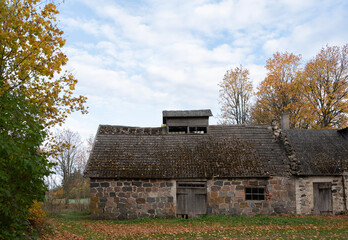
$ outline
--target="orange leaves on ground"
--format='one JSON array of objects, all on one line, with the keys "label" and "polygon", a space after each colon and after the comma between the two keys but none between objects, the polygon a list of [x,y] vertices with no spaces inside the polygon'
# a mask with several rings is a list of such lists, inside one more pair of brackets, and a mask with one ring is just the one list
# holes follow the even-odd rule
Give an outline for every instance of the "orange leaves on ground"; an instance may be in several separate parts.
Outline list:
[{"label": "orange leaves on ground", "polygon": [[[56,227],[55,235],[44,239],[233,239],[238,238],[259,239],[270,238],[274,239],[278,238],[282,239],[286,236],[291,236],[297,238],[305,237],[309,233],[314,233],[313,238],[325,236],[336,236],[340,238],[345,235],[345,231],[348,227],[347,216],[316,217],[317,220],[307,216],[282,215],[275,217],[255,217],[239,222],[231,218],[231,221],[225,221],[221,222],[212,220],[207,221],[179,222],[171,220],[150,221],[135,223],[124,222],[98,221],[83,220],[75,221],[50,220]],[[287,218],[289,218],[288,224],[286,224]],[[279,218],[280,223],[277,222]],[[296,218],[299,218],[297,222]]]},{"label": "orange leaves on ground", "polygon": [[92,230],[92,231],[107,235],[115,236],[138,235],[168,234],[188,233],[193,232],[204,232],[217,230],[222,228],[219,224],[213,225],[209,225],[203,224],[199,225],[181,224],[172,224],[168,225],[159,223],[130,224],[114,224],[106,222],[101,221],[100,223],[85,223],[84,226]]},{"label": "orange leaves on ground", "polygon": [[220,232],[229,231],[246,231],[250,232],[255,231],[269,231],[286,230],[313,229],[324,229],[329,230],[335,228],[341,228],[343,229],[348,227],[348,223],[341,222],[337,224],[329,225],[315,225],[311,224],[305,225],[276,225],[272,224],[256,226],[233,226],[223,225],[218,223],[214,224],[198,223],[200,224],[179,224],[181,223],[173,224],[159,223],[125,224],[116,224],[104,221],[100,221],[98,222],[89,223],[84,223],[84,227],[91,229],[94,232],[110,236],[139,236],[148,235],[146,236],[161,234],[171,234],[194,233],[204,233],[216,231],[222,231]]}]

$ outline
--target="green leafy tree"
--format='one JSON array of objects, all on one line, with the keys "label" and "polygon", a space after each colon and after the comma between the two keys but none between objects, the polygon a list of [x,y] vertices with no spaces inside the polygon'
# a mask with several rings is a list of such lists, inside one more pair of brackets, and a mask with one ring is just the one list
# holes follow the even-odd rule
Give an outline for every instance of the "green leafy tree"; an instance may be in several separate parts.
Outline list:
[{"label": "green leafy tree", "polygon": [[12,95],[4,94],[0,97],[0,199],[0,239],[12,239],[18,237],[28,226],[25,225],[28,212],[28,206],[32,205],[33,200],[41,200],[46,190],[44,182],[44,176],[50,175],[50,169],[53,165],[48,162],[45,154],[39,151],[39,148],[46,136],[43,125],[37,123],[37,116],[39,112],[39,108],[34,105],[28,104],[25,95],[11,94]]},{"label": "green leafy tree", "polygon": [[[56,20],[57,10],[55,4],[46,1],[32,0],[0,0],[0,7],[0,238],[9,239],[24,237],[23,232],[26,226],[28,209],[34,200],[42,200],[46,187],[44,183],[44,177],[50,173],[51,164],[47,160],[47,153],[40,150],[50,127],[63,123],[68,115],[74,111],[86,112],[84,105],[86,97],[72,95],[77,81],[72,74],[63,71],[62,67],[69,61],[62,51],[65,42],[62,31],[57,27]],[[51,148],[52,152],[56,151],[56,147],[52,144]]]}]

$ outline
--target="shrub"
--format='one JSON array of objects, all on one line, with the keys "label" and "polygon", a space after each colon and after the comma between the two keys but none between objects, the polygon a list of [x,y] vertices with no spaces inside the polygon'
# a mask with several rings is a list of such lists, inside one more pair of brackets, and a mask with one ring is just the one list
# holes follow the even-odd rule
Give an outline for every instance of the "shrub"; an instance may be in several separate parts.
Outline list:
[{"label": "shrub", "polygon": [[30,225],[32,229],[36,229],[40,231],[43,227],[45,225],[46,215],[45,211],[42,209],[43,203],[44,202],[39,202],[35,200],[34,201],[32,205],[29,209],[29,215],[28,219],[30,223]]}]

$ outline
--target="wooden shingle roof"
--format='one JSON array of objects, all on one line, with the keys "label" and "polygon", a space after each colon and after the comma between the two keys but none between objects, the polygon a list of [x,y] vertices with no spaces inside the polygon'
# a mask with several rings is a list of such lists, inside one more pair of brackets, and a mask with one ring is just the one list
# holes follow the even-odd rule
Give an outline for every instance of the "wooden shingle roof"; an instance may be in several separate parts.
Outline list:
[{"label": "wooden shingle roof", "polygon": [[345,139],[346,130],[326,129],[289,129],[284,131],[285,134],[295,152],[298,163],[298,175],[325,175],[340,174],[343,170],[347,170],[348,164],[348,139]]},{"label": "wooden shingle roof", "polygon": [[162,114],[164,118],[165,117],[208,117],[212,116],[212,113],[210,109],[203,109],[201,110],[163,110]]},{"label": "wooden shingle roof", "polygon": [[288,160],[280,143],[276,141],[271,128],[266,126],[223,125],[209,126],[207,134],[167,134],[163,128],[141,128],[118,126],[100,125],[96,137],[94,145],[85,172],[85,177],[100,178],[152,178],[179,179],[225,177],[265,177],[271,175],[286,175],[289,171]]}]

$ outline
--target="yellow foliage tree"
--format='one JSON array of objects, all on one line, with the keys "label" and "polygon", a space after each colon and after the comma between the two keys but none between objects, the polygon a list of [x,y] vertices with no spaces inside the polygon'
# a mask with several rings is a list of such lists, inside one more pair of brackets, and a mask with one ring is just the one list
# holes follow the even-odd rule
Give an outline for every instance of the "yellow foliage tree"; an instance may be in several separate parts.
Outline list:
[{"label": "yellow foliage tree", "polygon": [[252,108],[251,113],[254,124],[270,124],[273,119],[280,120],[282,113],[286,112],[290,114],[290,123],[292,127],[298,127],[302,124],[301,120],[301,111],[302,95],[300,94],[301,88],[301,80],[298,73],[299,67],[301,60],[301,56],[286,52],[282,53],[276,52],[271,58],[267,60],[266,68],[268,71],[266,78],[261,83],[256,94],[257,99],[255,104]]},{"label": "yellow foliage tree", "polygon": [[267,77],[261,83],[258,89],[256,102],[252,109],[251,113],[254,123],[259,124],[269,124],[273,118],[279,120],[282,113],[288,112],[290,115],[290,126],[294,128],[338,128],[347,126],[348,102],[348,43],[342,47],[335,46],[331,47],[327,46],[320,51],[314,58],[306,63],[304,69],[298,68],[302,57],[289,53],[276,53],[267,62],[266,68],[268,71]]},{"label": "yellow foliage tree", "polygon": [[248,121],[249,117],[249,101],[252,94],[252,89],[253,89],[251,81],[249,79],[249,71],[241,65],[233,69],[227,71],[223,79],[219,84],[220,88],[220,94],[221,114],[222,122],[226,124],[244,124]]},{"label": "yellow foliage tree", "polygon": [[305,103],[310,114],[305,115],[310,119],[309,127],[314,128],[329,128],[346,127],[348,118],[347,116],[348,110],[348,43],[342,47],[337,46],[322,48],[320,52],[311,60],[306,65],[303,74],[304,95],[306,100]]},{"label": "yellow foliage tree", "polygon": [[43,4],[38,0],[29,0],[25,1],[15,0],[6,0],[1,2],[0,7],[1,14],[0,37],[0,96],[4,94],[15,94],[17,91],[26,96],[28,102],[33,105],[40,106],[40,116],[37,118],[47,127],[63,123],[70,112],[79,110],[86,113],[84,105],[86,98],[82,96],[74,96],[73,91],[77,82],[74,76],[61,69],[67,63],[68,58],[62,51],[65,41],[62,36],[63,32],[57,27],[56,20],[57,11],[56,7],[53,3]]},{"label": "yellow foliage tree", "polygon": [[[86,112],[84,105],[87,99],[83,96],[77,96],[73,94],[77,81],[73,75],[63,70],[63,66],[67,63],[68,58],[62,51],[65,41],[63,37],[63,32],[57,26],[56,16],[58,12],[55,5],[51,1],[27,0],[0,0],[0,177],[0,238],[7,239],[20,239],[25,237],[26,223],[29,213],[28,206],[31,206],[34,200],[42,200],[46,189],[44,177],[49,175],[52,165],[47,158],[47,153],[39,150],[43,143],[49,128],[57,124],[62,124],[70,113],[74,111]],[[52,147],[53,151],[58,150]]]}]

